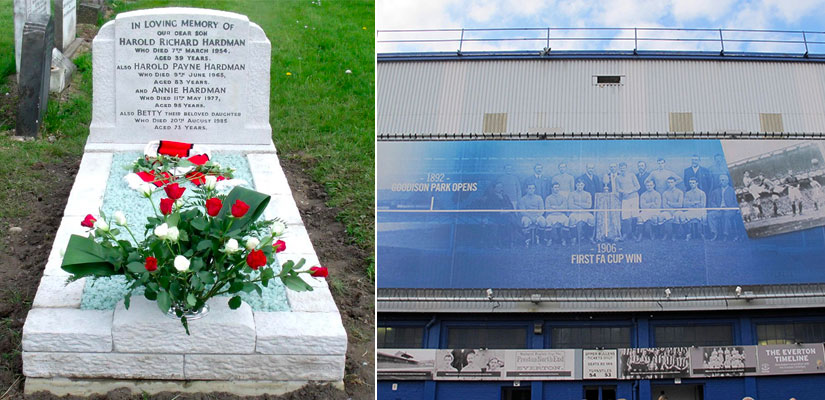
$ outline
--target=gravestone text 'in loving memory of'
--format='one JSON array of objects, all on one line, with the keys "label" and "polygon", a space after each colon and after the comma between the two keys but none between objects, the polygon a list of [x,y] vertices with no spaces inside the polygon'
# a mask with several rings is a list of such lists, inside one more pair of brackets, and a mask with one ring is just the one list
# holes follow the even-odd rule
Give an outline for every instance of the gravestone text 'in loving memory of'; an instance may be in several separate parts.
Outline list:
[{"label": "gravestone text 'in loving memory of'", "polygon": [[115,84],[94,85],[94,112],[89,143],[139,143],[160,138],[218,144],[266,144],[271,142],[271,129],[268,122],[269,74],[263,71],[270,62],[271,48],[263,31],[244,16],[219,11],[178,8],[144,10],[116,18],[114,26],[108,25],[99,32],[93,51],[96,65],[111,65],[111,67],[94,69],[95,82],[111,82]]}]

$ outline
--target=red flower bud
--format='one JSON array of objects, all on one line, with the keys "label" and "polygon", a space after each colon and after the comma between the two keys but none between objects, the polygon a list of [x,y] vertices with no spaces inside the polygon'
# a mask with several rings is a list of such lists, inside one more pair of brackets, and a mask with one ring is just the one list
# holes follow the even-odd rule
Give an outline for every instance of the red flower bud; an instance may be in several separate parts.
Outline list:
[{"label": "red flower bud", "polygon": [[222,207],[222,201],[218,198],[213,197],[207,200],[205,204],[206,211],[208,215],[214,217],[218,215]]},{"label": "red flower bud", "polygon": [[175,200],[170,198],[165,198],[160,200],[160,210],[163,215],[166,215],[171,214]]},{"label": "red flower bud", "polygon": [[254,250],[247,256],[246,260],[247,264],[254,270],[257,270],[258,268],[267,264],[267,259],[265,255],[262,250]]},{"label": "red flower bud", "polygon": [[168,197],[174,200],[180,199],[186,189],[179,186],[178,183],[172,183],[174,184],[167,185],[164,189]]},{"label": "red flower bud", "polygon": [[158,265],[157,259],[151,256],[146,258],[145,265],[145,269],[150,272],[152,272],[156,270]]},{"label": "red flower bud", "polygon": [[326,267],[322,267],[314,266],[309,269],[310,273],[311,276],[316,277],[328,277],[328,270]]},{"label": "red flower bud", "polygon": [[91,214],[88,214],[81,223],[81,226],[91,228],[93,228],[96,220]]},{"label": "red flower bud", "polygon": [[276,253],[282,252],[282,251],[286,250],[286,243],[282,240],[277,240],[273,245],[274,248]]},{"label": "red flower bud", "polygon": [[243,217],[247,213],[249,209],[249,205],[242,201],[238,199],[234,203],[231,208],[231,213],[234,217],[239,218]]}]

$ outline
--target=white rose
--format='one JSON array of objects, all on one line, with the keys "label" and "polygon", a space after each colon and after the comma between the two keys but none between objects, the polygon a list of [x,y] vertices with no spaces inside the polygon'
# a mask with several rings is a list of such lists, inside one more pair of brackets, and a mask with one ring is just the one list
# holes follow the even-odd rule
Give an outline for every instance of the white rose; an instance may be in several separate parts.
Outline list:
[{"label": "white rose", "polygon": [[97,220],[94,224],[94,227],[103,231],[109,231],[109,226],[103,219],[99,219],[101,220]]},{"label": "white rose", "polygon": [[166,239],[168,234],[169,229],[167,224],[163,223],[155,228],[154,231],[155,236],[156,236],[161,239]]},{"label": "white rose", "polygon": [[179,255],[175,257],[174,262],[174,266],[178,271],[183,272],[187,271],[188,270],[190,265],[190,261],[185,257],[181,255]]},{"label": "white rose", "polygon": [[151,196],[154,190],[153,186],[149,184],[144,182],[140,187],[139,189],[141,193],[142,194],[147,197]]},{"label": "white rose", "polygon": [[223,251],[226,253],[231,254],[236,252],[239,250],[239,246],[238,242],[234,238],[230,238],[225,244]]},{"label": "white rose", "polygon": [[205,184],[204,184],[207,189],[211,190],[215,189],[217,181],[217,177],[213,175],[207,175],[205,178]]},{"label": "white rose", "polygon": [[114,214],[115,223],[121,226],[126,226],[127,222],[125,215],[122,211],[116,211]]},{"label": "white rose", "polygon": [[255,249],[261,243],[258,239],[254,237],[251,237],[246,240],[245,246],[247,250],[251,251]]},{"label": "white rose", "polygon": [[177,227],[169,227],[168,230],[166,237],[169,241],[173,242],[177,242],[177,241],[179,237],[179,231]]},{"label": "white rose", "polygon": [[286,225],[280,221],[276,221],[271,225],[271,229],[274,236],[279,236],[283,234],[286,229]]}]

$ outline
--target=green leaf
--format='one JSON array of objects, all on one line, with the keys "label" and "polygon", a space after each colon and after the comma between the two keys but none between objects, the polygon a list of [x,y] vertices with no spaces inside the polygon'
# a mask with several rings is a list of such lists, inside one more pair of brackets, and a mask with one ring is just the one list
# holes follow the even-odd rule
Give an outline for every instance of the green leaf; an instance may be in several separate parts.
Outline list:
[{"label": "green leaf", "polygon": [[189,240],[189,236],[186,230],[180,230],[179,233],[179,241],[186,242],[190,241]]},{"label": "green leaf", "polygon": [[168,312],[171,307],[171,300],[169,294],[165,291],[160,291],[157,295],[157,304],[159,309],[165,313]]},{"label": "green leaf", "polygon": [[206,239],[199,242],[196,247],[196,251],[202,251],[211,248],[213,243],[212,240]]},{"label": "green leaf", "polygon": [[281,270],[281,275],[287,275],[292,271],[294,267],[294,263],[292,260],[288,260],[281,266],[282,272]]},{"label": "green leaf", "polygon": [[147,300],[153,301],[157,300],[158,295],[157,292],[147,287],[144,292],[144,295]]},{"label": "green leaf", "polygon": [[129,271],[138,274],[140,274],[147,271],[146,270],[144,263],[138,262],[130,262],[126,267]]},{"label": "green leaf", "polygon": [[232,227],[233,232],[242,229],[259,218],[266,208],[270,200],[270,196],[250,189],[244,188],[240,186],[235,186],[227,196],[223,202],[223,206],[217,218],[226,218],[231,215],[231,207],[238,199],[250,206],[249,211],[242,217],[234,221]]},{"label": "green leaf", "polygon": [[306,261],[304,258],[301,258],[298,263],[297,263],[293,269],[295,270],[299,270],[301,267],[305,265]]},{"label": "green leaf", "polygon": [[236,293],[240,291],[244,288],[244,283],[241,281],[234,281],[230,286],[228,290],[229,293]]},{"label": "green leaf", "polygon": [[124,297],[124,308],[128,310],[130,306],[130,301],[132,292],[130,291],[126,293]]},{"label": "green leaf", "polygon": [[242,303],[241,298],[240,296],[234,296],[229,300],[228,304],[230,308],[230,309],[234,310],[240,307],[241,303]]},{"label": "green leaf", "polygon": [[193,258],[190,265],[190,270],[194,272],[197,272],[204,268],[205,264],[203,260],[200,258]]},{"label": "green leaf", "polygon": [[191,226],[196,229],[200,231],[203,231],[207,229],[208,225],[208,223],[206,219],[202,218],[196,218],[191,221]]},{"label": "green leaf", "polygon": [[262,297],[262,290],[260,286],[258,285],[254,285],[254,288],[257,293],[260,296],[258,297]]},{"label": "green leaf", "polygon": [[167,216],[166,222],[169,227],[177,227],[177,226],[180,221],[180,215],[178,212],[174,212]]},{"label": "green leaf", "polygon": [[208,271],[200,271],[199,273],[198,271],[198,276],[203,283],[206,284],[211,284],[215,283],[215,280],[213,275]]},{"label": "green leaf", "polygon": [[172,282],[170,286],[170,292],[172,296],[176,299],[182,299],[183,295],[183,290],[180,284],[176,282]]},{"label": "green leaf", "polygon": [[268,287],[268,283],[275,275],[274,270],[271,268],[265,268],[261,274],[261,282],[264,287]]},{"label": "green leaf", "polygon": [[247,282],[246,282],[242,284],[244,285],[243,286],[242,291],[246,293],[250,293],[258,286],[253,283]]},{"label": "green leaf", "polygon": [[110,276],[120,274],[116,271],[114,263],[111,262],[111,255],[107,254],[107,250],[93,239],[76,235],[71,235],[62,263],[61,268],[68,272],[77,278],[88,276]]},{"label": "green leaf", "polygon": [[196,300],[195,296],[191,293],[189,293],[186,298],[186,302],[189,307],[193,307],[195,306],[197,301]]},{"label": "green leaf", "polygon": [[286,287],[294,291],[311,291],[312,287],[301,279],[300,277],[289,275],[280,278]]}]

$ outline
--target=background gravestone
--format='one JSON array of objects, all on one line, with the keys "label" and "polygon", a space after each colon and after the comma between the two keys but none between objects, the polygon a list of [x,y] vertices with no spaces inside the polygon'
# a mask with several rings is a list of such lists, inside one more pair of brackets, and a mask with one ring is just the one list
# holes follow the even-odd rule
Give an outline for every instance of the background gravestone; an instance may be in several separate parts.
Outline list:
[{"label": "background gravestone", "polygon": [[65,51],[75,38],[76,34],[77,12],[77,4],[76,0],[54,0],[55,16],[55,45],[61,52]]},{"label": "background gravestone", "polygon": [[102,8],[102,4],[94,1],[82,1],[77,7],[77,23],[88,24],[96,24],[101,14]]},{"label": "background gravestone", "polygon": [[220,11],[186,8],[163,8],[118,15],[114,22],[102,27],[93,43],[93,118],[87,143],[145,143],[152,140],[163,139],[212,144],[268,145],[272,143],[269,121],[269,70],[271,47],[262,29],[242,15]]},{"label": "background gravestone", "polygon": [[[50,15],[51,10],[49,0],[14,0],[15,55],[16,67],[16,71],[19,73],[21,68],[21,57],[23,34],[23,28],[30,14],[43,14]],[[18,83],[19,81],[19,74],[18,75]]]},{"label": "background gravestone", "polygon": [[30,14],[22,32],[21,70],[18,74],[19,84],[19,96],[16,132],[18,136],[36,137],[47,108],[49,91],[51,62],[54,39],[54,27],[52,18],[45,14]]}]

